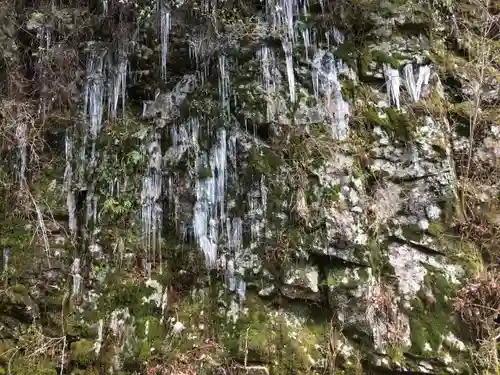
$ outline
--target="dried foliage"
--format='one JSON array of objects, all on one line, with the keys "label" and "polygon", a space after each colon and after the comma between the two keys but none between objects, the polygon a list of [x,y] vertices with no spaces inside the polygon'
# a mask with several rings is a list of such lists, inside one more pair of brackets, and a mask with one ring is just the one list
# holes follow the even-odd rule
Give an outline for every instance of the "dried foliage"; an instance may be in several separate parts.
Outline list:
[{"label": "dried foliage", "polygon": [[454,309],[460,316],[463,322],[467,324],[477,339],[482,339],[500,334],[500,268],[495,267],[485,271],[475,278],[469,281],[458,294],[454,302]]},{"label": "dried foliage", "polygon": [[368,304],[367,314],[372,321],[374,327],[380,328],[375,337],[376,344],[387,347],[400,347],[406,344],[404,340],[408,333],[408,328],[405,324],[404,318],[398,307],[394,302],[395,298],[395,293],[390,287],[382,283],[375,285],[372,292],[367,298],[367,306]]},{"label": "dried foliage", "polygon": [[475,373],[490,374],[497,374],[500,367],[500,349],[498,345],[500,338],[500,267],[494,267],[483,272],[475,278],[468,281],[455,298],[453,306],[455,311],[473,334],[477,344],[476,350],[471,353]]}]

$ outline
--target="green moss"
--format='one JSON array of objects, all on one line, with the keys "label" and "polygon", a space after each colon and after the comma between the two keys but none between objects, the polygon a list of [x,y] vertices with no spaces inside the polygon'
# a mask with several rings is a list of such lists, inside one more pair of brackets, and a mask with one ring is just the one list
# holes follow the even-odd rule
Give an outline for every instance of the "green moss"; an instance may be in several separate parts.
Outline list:
[{"label": "green moss", "polygon": [[388,118],[388,120],[384,129],[385,130],[396,139],[407,142],[412,141],[415,137],[415,133],[416,125],[414,122],[417,120],[411,120],[407,114],[400,112],[393,108],[386,108],[385,112]]},{"label": "green moss", "polygon": [[401,347],[391,346],[387,349],[387,354],[391,364],[402,366],[405,362],[404,350]]},{"label": "green moss", "polygon": [[[445,336],[454,329],[453,322],[452,299],[456,292],[454,287],[446,279],[444,275],[436,271],[430,271],[426,276],[424,280],[425,288],[432,293],[434,300],[430,302],[428,297],[421,292],[412,300],[412,308],[409,313],[409,317],[411,330],[412,352],[419,355],[436,356]],[[426,349],[427,344],[431,347],[430,351]]]},{"label": "green moss", "polygon": [[404,238],[411,241],[418,242],[422,241],[424,234],[422,231],[412,226],[405,226],[401,228]]},{"label": "green moss", "polygon": [[473,243],[456,237],[451,235],[442,236],[442,245],[449,251],[448,259],[455,264],[462,266],[465,272],[465,277],[474,277],[484,268],[482,255],[477,246]]},{"label": "green moss", "polygon": [[57,375],[57,372],[55,368],[55,364],[50,361],[46,360],[42,360],[40,361],[32,358],[24,357],[18,358],[11,358],[9,363],[11,375]]},{"label": "green moss", "polygon": [[89,366],[93,362],[94,362],[96,358],[95,353],[93,347],[93,342],[89,340],[80,340],[72,343],[70,348],[71,356],[72,360],[78,365],[83,366]]},{"label": "green moss", "polygon": [[337,185],[326,187],[323,190],[323,199],[328,203],[330,203],[338,201],[340,196],[341,185],[337,183]]},{"label": "green moss", "polygon": [[388,64],[393,68],[398,68],[400,64],[399,60],[394,56],[382,51],[376,50],[372,51],[371,52],[371,57],[373,61],[377,63],[377,65],[381,65]]},{"label": "green moss", "polygon": [[331,268],[327,275],[327,284],[329,287],[332,295],[331,297],[335,300],[335,296],[339,289],[346,291],[357,288],[363,281],[362,275],[358,274],[359,268],[352,268],[338,267],[336,268]]},{"label": "green moss", "polygon": [[384,130],[392,139],[407,142],[414,140],[415,134],[416,124],[413,123],[417,120],[410,119],[408,115],[393,108],[384,108],[384,114],[379,114],[376,109],[371,107],[363,110],[362,121],[368,129],[377,126]]},{"label": "green moss", "polygon": [[347,63],[350,67],[354,67],[355,66],[356,56],[357,51],[356,46],[352,41],[345,41],[337,47],[337,48],[333,53],[336,58],[341,60]]},{"label": "green moss", "polygon": [[5,247],[9,247],[14,252],[22,249],[30,243],[32,238],[32,234],[30,230],[27,229],[28,222],[21,220],[11,219],[2,221],[2,225],[0,227],[0,246]]},{"label": "green moss", "polygon": [[364,122],[373,127],[374,126],[379,126],[383,128],[387,126],[387,121],[386,119],[381,117],[379,113],[373,108],[369,108],[365,109],[363,113]]},{"label": "green moss", "polygon": [[198,178],[201,179],[207,179],[213,177],[212,172],[212,170],[208,167],[202,167],[198,172]]},{"label": "green moss", "polygon": [[70,375],[99,375],[99,371],[93,368],[89,368],[85,369],[73,369]]},{"label": "green moss", "polygon": [[[325,322],[322,326],[308,319],[306,325],[296,325],[288,319],[287,315],[275,314],[270,314],[271,310],[257,297],[249,296],[247,302],[248,312],[240,317],[235,325],[229,322],[224,323],[225,327],[221,329],[224,346],[228,349],[231,358],[239,360],[246,358],[250,361],[270,363],[272,367],[271,374],[288,375],[292,373],[303,373],[311,367],[310,357],[313,358],[317,352],[316,346],[324,335]],[[308,314],[305,312],[295,312],[292,314]]]},{"label": "green moss", "polygon": [[446,227],[444,223],[439,221],[434,221],[429,223],[429,228],[428,226],[427,232],[433,236],[437,237],[441,237],[446,231]]},{"label": "green moss", "polygon": [[284,161],[276,154],[270,150],[266,149],[261,149],[253,148],[250,152],[248,159],[248,164],[249,170],[253,176],[267,175],[271,175]]},{"label": "green moss", "polygon": [[106,314],[117,309],[124,308],[128,308],[131,315],[138,317],[150,315],[156,308],[150,303],[145,303],[143,298],[148,297],[154,292],[153,288],[148,287],[142,280],[127,279],[124,275],[117,273],[109,275],[103,284],[105,285],[98,302],[98,306],[100,314]]},{"label": "green moss", "polygon": [[368,254],[368,258],[369,264],[372,269],[373,274],[386,280],[391,281],[394,275],[394,267],[390,264],[385,247],[388,245],[384,242],[385,243],[379,243],[375,238],[371,238],[365,248],[365,252]]}]

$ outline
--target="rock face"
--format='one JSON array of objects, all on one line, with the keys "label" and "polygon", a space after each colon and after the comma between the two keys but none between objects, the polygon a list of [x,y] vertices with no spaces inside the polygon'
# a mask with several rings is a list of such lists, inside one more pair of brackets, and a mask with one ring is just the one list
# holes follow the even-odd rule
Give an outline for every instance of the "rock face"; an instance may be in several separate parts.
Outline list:
[{"label": "rock face", "polygon": [[0,320],[1,364],[9,374],[254,374],[471,373],[494,371],[499,362],[495,341],[500,305],[491,295],[481,302],[492,312],[480,339],[465,323],[457,300],[477,273],[497,261],[498,195],[499,76],[499,8],[485,2],[354,1],[306,2],[291,0],[248,2],[102,0],[89,2],[35,3],[21,1],[0,11],[5,30],[0,35],[5,83],[1,88],[2,156],[0,179],[3,196],[0,244],[3,248]]}]

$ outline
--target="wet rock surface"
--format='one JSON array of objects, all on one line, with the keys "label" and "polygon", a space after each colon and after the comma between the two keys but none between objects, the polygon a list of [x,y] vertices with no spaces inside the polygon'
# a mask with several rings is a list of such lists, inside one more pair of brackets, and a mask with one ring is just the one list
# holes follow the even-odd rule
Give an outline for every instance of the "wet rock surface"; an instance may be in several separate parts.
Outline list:
[{"label": "wet rock surface", "polygon": [[[24,75],[34,86],[33,93],[2,87],[1,122],[6,131],[0,151],[7,161],[0,166],[2,273],[0,283],[0,366],[13,374],[250,374],[475,373],[478,358],[468,358],[477,343],[456,312],[456,296],[479,270],[495,260],[495,231],[498,225],[497,141],[499,113],[495,106],[499,75],[494,38],[470,27],[465,35],[456,35],[458,26],[476,18],[498,23],[498,14],[477,4],[425,5],[420,2],[376,1],[331,4],[284,1],[261,4],[241,3],[124,1],[99,1],[90,12],[83,5],[19,7],[0,12],[8,36],[10,23],[19,21],[31,32],[13,45],[0,35],[6,67],[0,67],[4,76]],[[58,128],[59,144],[50,148],[41,140],[44,126]],[[34,72],[13,69],[23,57],[29,60]],[[66,82],[66,69],[78,77],[77,82]],[[59,85],[76,94],[61,96]],[[484,57],[464,57],[464,49]],[[479,67],[488,51],[488,66]]]}]

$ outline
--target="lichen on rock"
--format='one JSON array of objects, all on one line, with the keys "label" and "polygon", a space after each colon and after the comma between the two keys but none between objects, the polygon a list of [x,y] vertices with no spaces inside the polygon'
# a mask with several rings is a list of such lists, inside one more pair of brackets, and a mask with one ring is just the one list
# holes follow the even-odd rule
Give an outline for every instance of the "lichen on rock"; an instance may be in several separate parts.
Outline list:
[{"label": "lichen on rock", "polygon": [[476,373],[493,374],[498,364],[498,321],[490,316],[479,328],[465,319],[473,308],[463,301],[471,290],[481,290],[482,304],[498,313],[492,286],[497,278],[499,218],[498,194],[499,82],[498,9],[485,0],[419,2],[394,0],[322,1],[268,0],[261,4],[246,2],[115,0],[64,2],[2,2],[0,112],[0,213],[0,372],[18,374],[244,374]]}]

